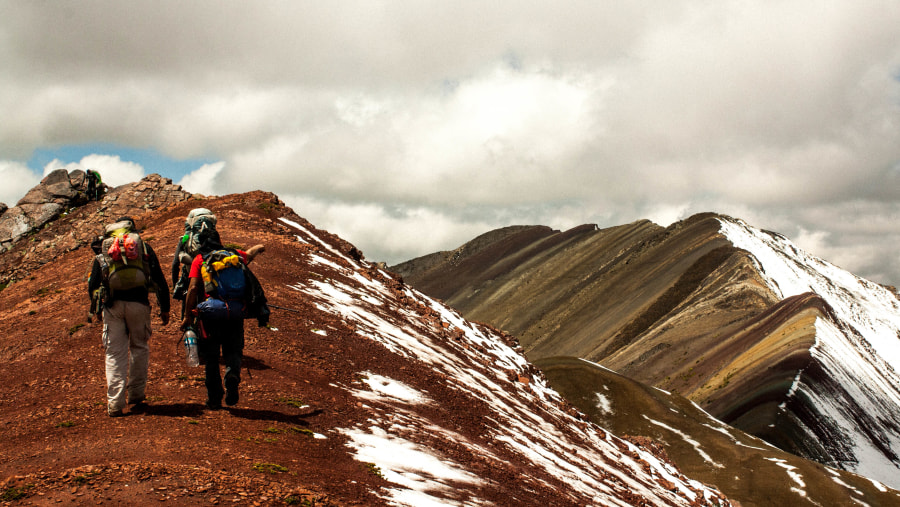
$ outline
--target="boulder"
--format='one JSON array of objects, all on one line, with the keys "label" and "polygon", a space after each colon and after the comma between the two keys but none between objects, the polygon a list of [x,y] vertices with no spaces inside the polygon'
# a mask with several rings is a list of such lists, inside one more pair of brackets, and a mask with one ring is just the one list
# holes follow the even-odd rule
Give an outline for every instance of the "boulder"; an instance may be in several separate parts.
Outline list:
[{"label": "boulder", "polygon": [[0,252],[8,250],[15,241],[24,236],[31,230],[31,224],[24,210],[20,206],[15,206],[7,210],[0,218]]},{"label": "boulder", "polygon": [[12,208],[8,209],[4,206],[4,211],[0,216],[0,252],[8,250],[17,241],[31,232],[39,229],[49,222],[56,219],[66,210],[85,204],[88,200],[86,193],[86,181],[85,172],[81,170],[69,172],[64,169],[57,169],[48,174],[34,187]]}]

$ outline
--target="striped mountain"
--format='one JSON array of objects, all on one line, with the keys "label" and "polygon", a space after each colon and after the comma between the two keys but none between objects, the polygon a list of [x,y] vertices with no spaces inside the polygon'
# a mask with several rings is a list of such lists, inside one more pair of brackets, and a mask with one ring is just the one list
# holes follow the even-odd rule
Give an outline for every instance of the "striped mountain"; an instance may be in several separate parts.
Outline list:
[{"label": "striped mountain", "polygon": [[646,220],[610,228],[585,225],[562,232],[541,226],[515,226],[488,232],[454,250],[427,255],[390,268],[416,288],[453,306],[471,320],[488,322],[518,337],[531,361],[567,356],[593,361],[635,380],[687,397],[717,418],[789,452],[900,487],[900,389],[900,306],[895,291],[860,278],[801,250],[780,234],[754,228],[739,219],[709,213],[696,215],[665,228]]}]

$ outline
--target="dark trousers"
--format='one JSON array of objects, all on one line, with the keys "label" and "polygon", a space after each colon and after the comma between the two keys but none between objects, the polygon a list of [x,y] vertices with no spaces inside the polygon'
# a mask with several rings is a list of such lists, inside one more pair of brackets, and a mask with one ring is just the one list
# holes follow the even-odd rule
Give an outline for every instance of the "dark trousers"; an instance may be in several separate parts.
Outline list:
[{"label": "dark trousers", "polygon": [[[198,343],[198,351],[205,361],[206,387],[209,401],[213,403],[220,403],[225,393],[225,388],[229,391],[236,391],[240,382],[240,373],[244,343],[244,335],[243,320],[205,320],[201,322],[203,334]],[[225,364],[224,389],[219,367],[220,352]]]}]

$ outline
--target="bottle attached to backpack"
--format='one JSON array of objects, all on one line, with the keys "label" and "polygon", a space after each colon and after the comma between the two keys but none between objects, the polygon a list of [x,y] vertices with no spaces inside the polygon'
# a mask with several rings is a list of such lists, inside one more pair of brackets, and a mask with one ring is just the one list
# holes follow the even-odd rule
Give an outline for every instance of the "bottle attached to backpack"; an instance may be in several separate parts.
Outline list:
[{"label": "bottle attached to backpack", "polygon": [[193,329],[188,328],[183,335],[183,339],[186,351],[186,359],[188,366],[194,367],[199,366],[199,358],[197,340],[197,336]]}]

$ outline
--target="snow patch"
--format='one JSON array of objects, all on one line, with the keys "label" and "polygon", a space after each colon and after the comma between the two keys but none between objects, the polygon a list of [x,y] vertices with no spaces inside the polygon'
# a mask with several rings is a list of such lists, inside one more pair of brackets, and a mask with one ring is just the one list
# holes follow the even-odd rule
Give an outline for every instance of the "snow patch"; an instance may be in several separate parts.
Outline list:
[{"label": "snow patch", "polygon": [[[376,397],[385,397],[413,404],[421,404],[429,401],[429,398],[423,394],[399,381],[383,376],[364,371],[362,381],[367,384]],[[357,391],[357,396],[372,399],[375,397],[369,396],[367,392]]]},{"label": "snow patch", "polygon": [[800,496],[804,497],[808,496],[805,490],[806,485],[801,474],[794,472],[797,468],[795,466],[791,465],[785,460],[777,458],[764,458],[768,461],[773,462],[778,466],[784,468],[787,472],[788,476],[793,480],[797,487],[791,487],[791,491],[797,492]]},{"label": "snow patch", "polygon": [[[434,497],[434,493],[439,492],[452,496],[457,482],[479,486],[483,484],[482,480],[457,463],[435,456],[434,451],[410,441],[388,433],[377,425],[373,425],[366,429],[344,429],[339,431],[350,439],[347,445],[355,450],[355,458],[364,463],[372,463],[372,473],[379,473],[388,481],[403,488],[383,488],[385,492],[385,499],[396,505],[418,506],[423,505],[448,505],[447,499]],[[450,505],[481,505],[482,502],[471,500],[466,502],[450,503]]]},{"label": "snow patch", "polygon": [[645,415],[641,415],[653,424],[661,427],[679,436],[688,443],[693,446],[699,455],[707,462],[717,468],[724,468],[724,465],[721,464],[712,459],[710,455],[703,450],[701,444],[683,432],[664,423],[650,418]]},{"label": "snow patch", "polygon": [[611,404],[611,400],[606,396],[600,393],[596,393],[595,396],[596,399],[595,406],[602,414],[608,415],[613,413]]}]

